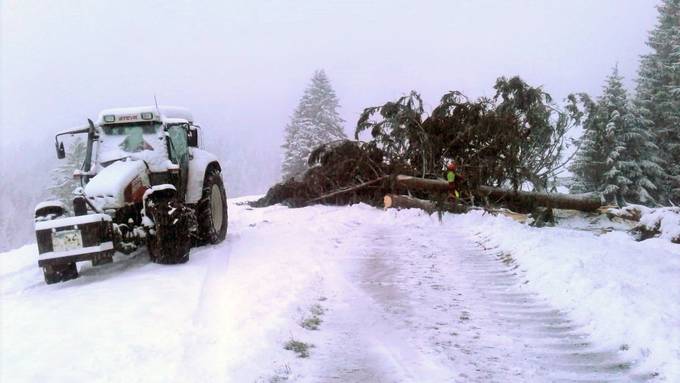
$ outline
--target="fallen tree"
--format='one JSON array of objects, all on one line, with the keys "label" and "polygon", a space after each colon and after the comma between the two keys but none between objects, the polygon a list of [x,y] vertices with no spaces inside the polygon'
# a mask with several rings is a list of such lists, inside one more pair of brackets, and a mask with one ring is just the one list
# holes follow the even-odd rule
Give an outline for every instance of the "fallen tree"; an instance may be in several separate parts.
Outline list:
[{"label": "fallen tree", "polygon": [[[478,197],[490,199],[497,203],[502,201],[506,205],[510,206],[519,211],[530,211],[537,207],[580,210],[583,211],[595,211],[604,204],[600,196],[596,194],[570,194],[535,192],[517,191],[482,185],[475,190],[470,190],[470,192]],[[396,175],[394,184],[397,188],[403,190],[418,190],[442,193],[446,193],[448,189],[448,184],[445,180],[435,179],[427,179],[403,175]]]},{"label": "fallen tree", "polygon": [[[484,185],[475,175],[463,172],[463,181],[457,186],[461,194],[461,203],[454,207],[447,202],[448,182],[433,175],[429,178],[416,177],[412,168],[407,164],[385,160],[381,150],[372,145],[355,141],[338,141],[323,146],[314,151],[310,157],[310,168],[304,173],[273,186],[263,198],[253,204],[257,206],[265,206],[280,203],[293,207],[300,207],[316,203],[342,205],[362,202],[376,206],[383,205],[385,195],[407,194],[421,201],[433,201],[434,209],[429,204],[423,205],[427,211],[435,210],[459,212],[473,206],[480,206],[486,209],[506,208],[516,212],[538,214],[537,209],[547,210],[549,217],[551,208],[595,211],[603,205],[599,196],[595,194],[571,195],[555,193],[517,191]],[[400,199],[396,204],[415,204]]]},{"label": "fallen tree", "polygon": [[[375,205],[379,204],[376,195],[384,195],[383,201],[384,207],[411,208],[419,208],[429,212],[437,210],[449,210],[456,211],[460,209],[447,209],[448,204],[438,205],[430,200],[396,194],[400,191],[404,191],[435,200],[444,199],[448,191],[448,182],[441,179],[428,179],[404,175],[391,176],[381,176],[373,180],[320,193],[309,188],[309,175],[302,181],[288,180],[287,182],[275,185],[255,206],[264,206],[282,202],[292,207],[300,207],[316,203],[344,204],[356,202],[364,202]],[[471,195],[478,205],[491,206],[504,206],[517,212],[526,213],[535,212],[536,208],[578,210],[588,212],[593,212],[603,207],[603,202],[599,194],[568,194],[519,191],[482,185],[475,190],[465,190],[463,194]],[[318,171],[311,173],[316,181]]]}]

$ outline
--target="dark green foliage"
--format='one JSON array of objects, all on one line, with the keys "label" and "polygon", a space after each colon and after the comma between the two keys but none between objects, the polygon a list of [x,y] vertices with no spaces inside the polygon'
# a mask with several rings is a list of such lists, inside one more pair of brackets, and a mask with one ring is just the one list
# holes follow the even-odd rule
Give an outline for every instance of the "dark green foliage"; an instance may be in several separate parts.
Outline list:
[{"label": "dark green foliage", "polygon": [[554,104],[551,97],[539,87],[531,87],[518,77],[508,79],[501,77],[495,82],[495,97],[470,101],[461,92],[449,92],[443,96],[440,103],[429,117],[425,114],[420,96],[415,92],[382,106],[365,109],[358,122],[355,137],[364,131],[370,131],[373,141],[368,143],[384,151],[388,163],[410,168],[411,172],[421,176],[438,175],[447,161],[456,160],[462,168],[468,189],[481,184],[500,186],[509,185],[518,190],[525,182],[531,183],[536,190],[544,190],[549,180],[564,163],[562,155],[565,145],[565,133],[573,125],[578,123],[583,114],[579,106],[577,97],[573,96],[568,99],[569,107],[563,111]]},{"label": "dark green foliage", "polygon": [[[384,155],[382,151],[371,145],[357,141],[341,140],[322,145],[315,149],[309,156],[309,169],[299,176],[287,180],[272,187],[263,198],[253,204],[255,206],[266,206],[278,203],[282,203],[292,207],[300,207],[305,205],[309,200],[344,187],[352,186],[376,179],[386,174],[395,174],[402,169],[388,165],[383,161]],[[383,183],[357,191],[362,195],[355,193],[348,193],[324,200],[323,203],[345,204],[362,201],[377,204],[381,201],[385,190]]]},{"label": "dark green foliage", "polygon": [[658,7],[659,13],[657,26],[650,32],[647,44],[651,48],[651,52],[642,56],[638,74],[637,93],[635,102],[636,108],[639,112],[639,124],[652,135],[656,137],[656,143],[661,152],[661,156],[664,161],[664,169],[667,174],[662,185],[660,202],[664,203],[669,200],[680,202],[680,0],[662,0]]},{"label": "dark green foliage", "polygon": [[570,168],[574,174],[575,181],[571,188],[573,192],[589,192],[596,191],[602,193],[610,203],[615,202],[623,205],[623,196],[630,194],[630,190],[633,183],[626,168],[628,142],[633,128],[629,120],[629,107],[626,93],[616,67],[608,77],[602,95],[597,102],[588,101],[587,114],[584,125],[584,134],[580,141],[580,146],[574,161]]},{"label": "dark green foliage", "polygon": [[575,181],[571,188],[572,193],[599,192],[610,202],[621,206],[628,202],[640,203],[654,205],[659,195],[659,185],[662,184],[663,174],[658,148],[655,144],[652,132],[646,128],[644,122],[637,108],[629,102],[622,78],[615,67],[605,82],[602,96],[595,102],[588,100],[585,110],[587,115],[584,119],[584,131],[576,157],[570,168],[574,174]]},{"label": "dark green foliage", "polygon": [[[495,82],[495,97],[470,101],[461,92],[449,92],[442,97],[439,105],[427,117],[420,96],[415,92],[383,105],[365,109],[358,121],[355,133],[356,138],[364,131],[369,131],[373,139],[368,142],[341,140],[319,146],[309,155],[308,170],[301,175],[274,186],[255,206],[283,203],[293,207],[303,206],[321,196],[340,190],[346,192],[321,199],[322,203],[343,204],[358,202],[381,205],[384,194],[396,192],[389,177],[400,174],[431,178],[442,178],[443,168],[448,161],[456,160],[462,180],[457,186],[468,204],[473,200],[469,196],[477,194],[478,185],[503,186],[519,189],[527,183],[540,192],[545,189],[550,179],[566,161],[562,156],[565,145],[565,132],[585,116],[583,106],[588,99],[583,96],[569,96],[565,110],[560,110],[549,95],[539,87],[531,87],[518,77],[508,79],[501,77]],[[443,195],[410,191],[414,197],[439,200],[438,206],[443,210],[450,210],[450,201]],[[373,180],[381,181],[356,189],[352,188]]]}]

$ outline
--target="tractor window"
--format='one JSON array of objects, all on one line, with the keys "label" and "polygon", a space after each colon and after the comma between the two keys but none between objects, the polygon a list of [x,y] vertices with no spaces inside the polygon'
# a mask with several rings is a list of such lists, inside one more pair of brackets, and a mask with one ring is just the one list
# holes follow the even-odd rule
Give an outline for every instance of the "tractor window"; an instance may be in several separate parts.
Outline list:
[{"label": "tractor window", "polygon": [[167,130],[169,141],[169,149],[170,159],[173,163],[182,165],[187,163],[188,157],[188,145],[187,136],[188,126],[185,124],[169,125]]},{"label": "tractor window", "polygon": [[153,150],[153,147],[149,143],[144,140],[144,136],[155,134],[160,124],[156,122],[145,122],[141,123],[125,124],[102,126],[102,129],[105,135],[112,136],[121,136],[125,138],[120,142],[119,146],[123,151],[131,153],[139,152],[145,150]]},{"label": "tractor window", "polygon": [[145,135],[152,134],[156,133],[160,123],[156,122],[141,122],[139,123],[124,124],[108,125],[103,125],[102,128],[106,135],[120,135],[141,134]]}]

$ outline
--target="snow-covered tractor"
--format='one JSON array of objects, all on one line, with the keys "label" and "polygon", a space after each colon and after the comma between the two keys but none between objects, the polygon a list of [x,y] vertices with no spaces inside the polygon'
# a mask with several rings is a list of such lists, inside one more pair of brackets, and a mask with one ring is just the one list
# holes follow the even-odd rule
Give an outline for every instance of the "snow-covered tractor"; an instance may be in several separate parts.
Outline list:
[{"label": "snow-covered tractor", "polygon": [[225,239],[228,224],[226,196],[220,165],[216,156],[199,148],[201,130],[187,109],[171,107],[135,107],[103,110],[95,123],[88,119],[88,126],[55,135],[57,158],[65,158],[64,144],[60,137],[66,135],[87,135],[87,148],[82,168],[74,171],[74,177],[80,180],[80,187],[75,188],[71,209],[58,202],[42,202],[35,208],[35,226],[39,255],[38,265],[43,269],[45,281],[50,284],[78,277],[77,262],[91,261],[94,266],[111,262],[115,251],[129,253],[146,244],[151,261],[164,264],[185,263],[188,259],[191,246],[218,243]]}]

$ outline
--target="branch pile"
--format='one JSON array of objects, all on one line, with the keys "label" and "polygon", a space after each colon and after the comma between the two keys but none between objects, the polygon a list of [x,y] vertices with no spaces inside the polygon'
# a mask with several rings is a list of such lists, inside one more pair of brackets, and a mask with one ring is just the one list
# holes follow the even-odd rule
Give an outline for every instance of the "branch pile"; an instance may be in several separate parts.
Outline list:
[{"label": "branch pile", "polygon": [[362,202],[377,205],[382,199],[385,191],[389,186],[389,177],[385,177],[396,169],[383,161],[383,154],[379,149],[357,141],[342,140],[326,144],[319,147],[312,152],[309,159],[310,168],[302,174],[275,185],[271,188],[263,198],[255,202],[254,206],[268,206],[274,204],[281,203],[291,207],[301,207],[311,203],[321,203],[341,205]]}]

